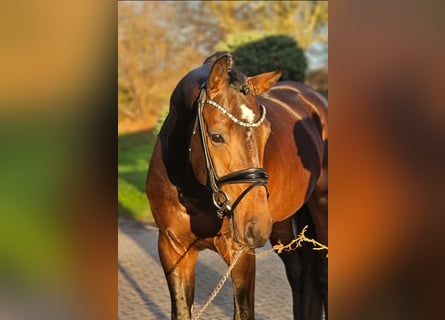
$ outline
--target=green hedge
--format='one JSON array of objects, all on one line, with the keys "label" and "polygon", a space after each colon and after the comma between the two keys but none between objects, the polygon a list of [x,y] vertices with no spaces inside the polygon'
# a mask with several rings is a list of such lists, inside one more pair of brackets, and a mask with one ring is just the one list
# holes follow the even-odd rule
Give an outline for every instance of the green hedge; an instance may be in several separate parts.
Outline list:
[{"label": "green hedge", "polygon": [[291,80],[301,82],[305,81],[306,70],[308,65],[306,57],[303,50],[299,47],[297,42],[291,37],[287,35],[266,35],[256,32],[250,32],[246,33],[242,33],[230,36],[226,41],[218,44],[215,49],[219,51],[224,50],[234,53],[235,68],[248,76],[250,76],[279,69],[283,72],[280,80]]}]

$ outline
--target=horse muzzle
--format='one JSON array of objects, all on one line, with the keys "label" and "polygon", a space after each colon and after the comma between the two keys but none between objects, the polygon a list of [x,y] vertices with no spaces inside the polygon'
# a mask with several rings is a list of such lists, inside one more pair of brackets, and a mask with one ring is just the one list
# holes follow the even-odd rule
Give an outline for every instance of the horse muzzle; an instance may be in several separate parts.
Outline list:
[{"label": "horse muzzle", "polygon": [[242,246],[252,249],[263,247],[269,239],[272,227],[272,223],[267,221],[263,225],[255,220],[248,222],[244,228],[237,228],[236,223],[232,216],[230,226],[232,238],[234,241]]},{"label": "horse muzzle", "polygon": [[[272,219],[268,207],[267,201],[264,194],[264,189],[258,189],[258,192],[263,193],[260,197],[254,196],[250,200],[248,196],[234,213],[229,217],[230,221],[230,227],[233,240],[240,245],[253,249],[264,246],[269,239],[272,229]],[[265,199],[260,201],[261,198]]]}]

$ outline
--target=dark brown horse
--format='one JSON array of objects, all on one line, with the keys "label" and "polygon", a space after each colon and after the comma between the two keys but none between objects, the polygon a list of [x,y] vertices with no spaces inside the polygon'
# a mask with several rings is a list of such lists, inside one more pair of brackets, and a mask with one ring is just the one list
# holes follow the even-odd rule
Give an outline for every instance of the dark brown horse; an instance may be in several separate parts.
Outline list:
[{"label": "dark brown horse", "polygon": [[[295,225],[309,224],[317,240],[327,245],[327,101],[309,87],[293,82],[276,82],[282,73],[278,71],[247,77],[232,69],[232,56],[228,53],[217,53],[205,60],[203,65],[187,74],[178,84],[171,97],[169,113],[160,132],[150,164],[147,180],[147,194],[159,232],[159,253],[170,291],[172,319],[190,319],[194,295],[194,267],[200,250],[209,248],[218,252],[229,265],[238,246],[245,248],[231,273],[234,293],[235,311],[234,319],[254,319],[255,256],[247,252],[264,245],[269,238],[272,244],[290,242],[295,236]],[[320,319],[323,305],[327,311],[327,253],[302,249],[281,254],[292,289],[295,319]]]}]

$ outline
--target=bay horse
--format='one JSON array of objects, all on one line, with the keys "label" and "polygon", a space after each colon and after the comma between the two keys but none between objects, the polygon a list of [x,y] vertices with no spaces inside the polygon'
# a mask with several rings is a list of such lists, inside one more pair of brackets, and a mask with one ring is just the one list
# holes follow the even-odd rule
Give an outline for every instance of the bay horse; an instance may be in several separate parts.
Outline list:
[{"label": "bay horse", "polygon": [[[191,71],[181,79],[171,95],[169,112],[159,133],[149,166],[146,190],[155,221],[159,229],[158,250],[171,296],[171,319],[190,319],[194,296],[194,268],[199,252],[204,249],[214,249],[229,265],[239,245],[244,248],[231,273],[234,296],[234,319],[254,319],[255,256],[252,252],[270,240],[272,244],[289,242],[296,236],[295,225],[311,224],[316,240],[327,245],[327,150],[328,136],[326,99],[305,85],[290,81],[277,82],[282,71],[274,71],[248,77],[233,69],[233,55],[228,52],[217,52],[206,59],[203,65]],[[327,253],[300,249],[278,254],[285,265],[287,276],[292,289],[294,319],[320,319],[324,307],[327,319]]]}]

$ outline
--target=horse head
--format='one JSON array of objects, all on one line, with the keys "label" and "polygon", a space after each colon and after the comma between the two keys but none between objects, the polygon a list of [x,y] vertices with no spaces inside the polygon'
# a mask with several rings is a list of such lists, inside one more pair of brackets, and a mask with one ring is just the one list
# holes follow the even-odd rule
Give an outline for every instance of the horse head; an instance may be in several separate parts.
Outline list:
[{"label": "horse head", "polygon": [[270,236],[272,225],[272,221],[268,206],[267,179],[267,174],[263,167],[263,160],[265,148],[270,132],[270,124],[266,118],[266,111],[265,107],[257,103],[256,96],[266,91],[274,85],[281,75],[280,71],[270,72],[250,77],[245,76],[239,72],[232,69],[232,57],[228,53],[208,61],[212,64],[206,81],[201,87],[197,107],[197,114],[190,145],[190,162],[196,179],[201,183],[209,186],[212,190],[213,201],[217,214],[221,219],[226,215],[230,220],[231,231],[233,239],[241,245],[253,248],[263,246]]}]

